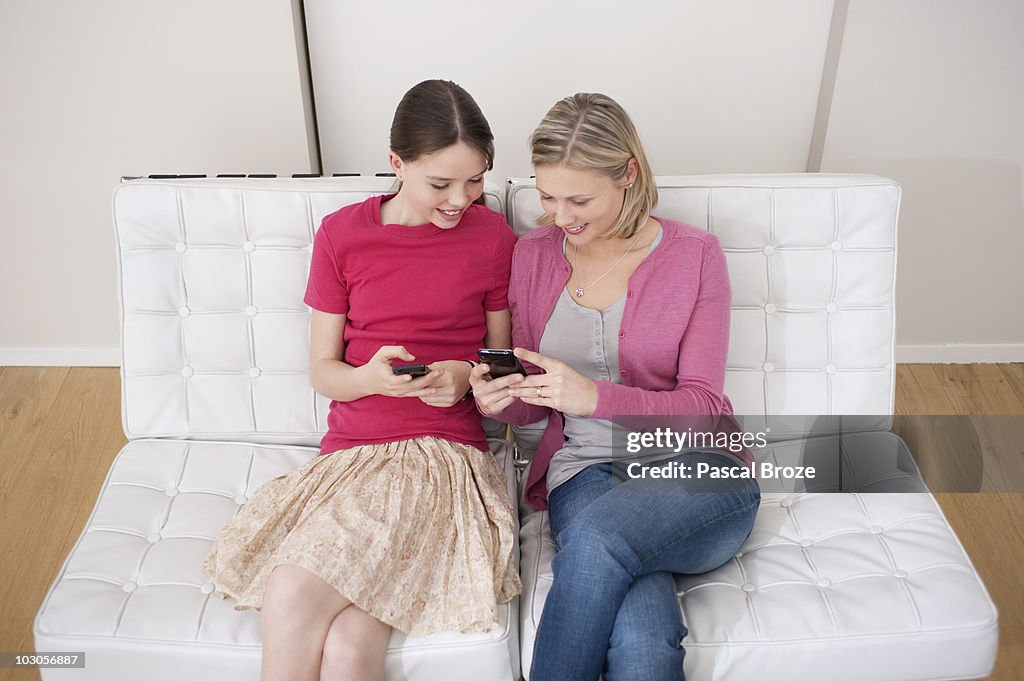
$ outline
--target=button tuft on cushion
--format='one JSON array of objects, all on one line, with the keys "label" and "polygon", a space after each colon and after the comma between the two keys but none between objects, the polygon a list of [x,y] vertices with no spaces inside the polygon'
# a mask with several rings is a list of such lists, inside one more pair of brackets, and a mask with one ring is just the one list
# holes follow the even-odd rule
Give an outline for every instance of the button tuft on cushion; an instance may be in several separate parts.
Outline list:
[{"label": "button tuft on cushion", "polygon": [[180,317],[188,317],[190,314],[190,310],[187,306],[183,306],[178,309],[178,313]]},{"label": "button tuft on cushion", "polygon": [[172,497],[172,498],[178,495],[179,491],[175,488],[170,488],[165,492],[168,497]]},{"label": "button tuft on cushion", "polygon": [[799,545],[803,548],[807,548],[811,547],[814,543],[812,540],[808,539],[804,539],[800,541]]},{"label": "button tuft on cushion", "polygon": [[248,375],[252,378],[256,378],[260,376],[261,370],[257,367],[253,367],[248,370]]},{"label": "button tuft on cushion", "polygon": [[838,306],[835,302],[831,302],[826,305],[826,311],[831,314],[833,314],[838,311]]},{"label": "button tuft on cushion", "polygon": [[762,249],[765,256],[771,256],[773,255],[775,250],[773,246],[769,245],[767,245]]},{"label": "button tuft on cushion", "polygon": [[843,247],[840,241],[835,241],[831,243],[831,248],[834,252],[838,252],[841,251]]},{"label": "button tuft on cushion", "polygon": [[156,533],[154,533],[147,536],[147,540],[151,543],[155,543],[159,542],[161,538],[160,534]]},{"label": "button tuft on cushion", "polygon": [[833,363],[832,365],[831,363],[826,365],[825,369],[827,373],[831,375],[836,373],[837,372],[837,368]]},{"label": "button tuft on cushion", "polygon": [[253,305],[251,305],[246,308],[246,313],[249,317],[253,317],[257,315],[259,311],[257,307]]},{"label": "button tuft on cushion", "polygon": [[124,592],[129,593],[134,592],[137,588],[137,584],[134,582],[127,582],[122,587]]},{"label": "button tuft on cushion", "polygon": [[884,533],[883,532],[883,528],[880,526],[875,525],[870,528],[871,533],[876,535]]},{"label": "button tuft on cushion", "polygon": [[204,594],[210,594],[214,592],[215,588],[213,584],[208,582],[204,584],[200,587],[200,591]]},{"label": "button tuft on cushion", "polygon": [[771,314],[775,313],[777,308],[774,304],[770,303],[769,303],[764,306],[764,309],[767,314]]},{"label": "button tuft on cushion", "polygon": [[775,368],[772,362],[765,362],[762,367],[764,372],[766,373],[770,373],[774,371]]},{"label": "button tuft on cushion", "polygon": [[792,504],[793,502],[791,498],[787,497],[788,498],[783,498],[779,503],[780,507],[785,508],[789,508]]},{"label": "button tuft on cushion", "polygon": [[194,371],[192,367],[186,365],[181,371],[181,376],[188,378],[194,375]]},{"label": "button tuft on cushion", "polygon": [[900,569],[894,572],[894,576],[900,579],[904,579],[908,577],[908,572],[904,570]]},{"label": "button tuft on cushion", "polygon": [[175,251],[180,254],[180,253],[184,253],[187,249],[187,245],[183,242],[177,242],[174,247]]},{"label": "button tuft on cushion", "polygon": [[240,505],[244,504],[247,500],[247,497],[243,495],[239,495],[234,498],[235,502]]},{"label": "button tuft on cushion", "polygon": [[745,592],[752,592],[756,590],[756,586],[752,584],[748,583],[744,583],[741,588]]},{"label": "button tuft on cushion", "polygon": [[254,242],[250,241],[246,241],[243,245],[244,250],[251,253],[255,250],[256,246]]},{"label": "button tuft on cushion", "polygon": [[817,580],[817,585],[822,588],[827,587],[831,585],[831,580],[827,578],[821,578]]}]

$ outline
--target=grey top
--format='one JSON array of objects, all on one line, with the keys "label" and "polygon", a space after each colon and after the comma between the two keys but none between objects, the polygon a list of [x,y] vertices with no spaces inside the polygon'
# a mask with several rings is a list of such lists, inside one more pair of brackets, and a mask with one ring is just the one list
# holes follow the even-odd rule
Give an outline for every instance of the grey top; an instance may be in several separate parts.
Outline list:
[{"label": "grey top", "polygon": [[[564,287],[544,330],[538,350],[541,354],[559,359],[581,374],[595,380],[606,380],[620,384],[618,339],[626,298],[625,294],[602,311],[580,306]],[[561,449],[554,454],[546,474],[547,487],[549,492],[589,465],[623,458],[623,447],[613,448],[613,426],[612,421],[564,414],[564,433],[566,441]],[[660,229],[648,252],[660,242],[662,235]],[[667,454],[658,454],[641,460],[663,458]]]}]

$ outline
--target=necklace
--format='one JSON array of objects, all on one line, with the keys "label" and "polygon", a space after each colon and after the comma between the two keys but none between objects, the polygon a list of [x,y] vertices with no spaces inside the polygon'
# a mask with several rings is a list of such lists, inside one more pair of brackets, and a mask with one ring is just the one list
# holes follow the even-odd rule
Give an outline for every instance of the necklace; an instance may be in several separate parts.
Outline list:
[{"label": "necklace", "polygon": [[[644,227],[641,227],[627,249],[604,273],[591,283],[585,286],[579,286],[573,290],[577,298],[581,298],[585,295],[585,290],[592,287],[598,283],[610,273],[629,253],[636,245],[644,231]],[[574,248],[573,261],[573,274],[578,278],[578,271],[576,266],[578,254],[578,247],[573,243]]]}]

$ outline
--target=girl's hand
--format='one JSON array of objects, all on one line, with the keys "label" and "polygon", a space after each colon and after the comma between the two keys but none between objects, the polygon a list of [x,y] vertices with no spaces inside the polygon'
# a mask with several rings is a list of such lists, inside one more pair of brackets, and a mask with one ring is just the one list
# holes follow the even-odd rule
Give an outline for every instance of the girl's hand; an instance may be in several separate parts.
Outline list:
[{"label": "girl's hand", "polygon": [[529,376],[510,389],[508,393],[528,404],[550,407],[566,414],[578,416],[589,416],[596,410],[598,394],[596,382],[578,373],[565,363],[522,348],[516,348],[513,353],[520,359],[533,364],[543,369],[545,373]]},{"label": "girl's hand", "polygon": [[512,404],[515,398],[510,395],[509,388],[522,382],[525,378],[518,374],[513,374],[496,379],[491,379],[489,375],[490,366],[486,364],[479,364],[472,369],[469,375],[469,383],[473,390],[473,395],[480,412],[491,417],[499,414]]},{"label": "girl's hand", "polygon": [[444,360],[427,365],[431,371],[425,378],[435,377],[429,384],[436,392],[420,396],[421,400],[428,405],[436,407],[449,407],[463,399],[469,388],[468,376],[472,367],[468,362],[459,360]]},{"label": "girl's hand", "polygon": [[396,359],[410,362],[416,359],[402,346],[382,346],[367,363],[355,369],[355,373],[367,394],[395,397],[421,397],[434,395],[438,390],[432,385],[439,377],[438,372],[432,371],[426,375],[415,379],[408,375],[397,375],[393,373],[391,362]]}]

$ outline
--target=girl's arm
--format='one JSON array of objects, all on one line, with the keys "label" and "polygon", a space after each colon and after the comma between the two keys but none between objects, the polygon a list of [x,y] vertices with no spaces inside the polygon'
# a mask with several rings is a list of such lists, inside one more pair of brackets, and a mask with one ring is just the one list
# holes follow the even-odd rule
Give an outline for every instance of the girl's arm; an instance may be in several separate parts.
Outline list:
[{"label": "girl's arm", "polygon": [[486,328],[485,347],[490,348],[511,348],[511,315],[509,309],[495,311],[486,311]]},{"label": "girl's arm", "polygon": [[420,397],[433,395],[438,390],[431,385],[440,375],[436,370],[423,377],[414,379],[410,376],[395,376],[389,363],[394,359],[409,361],[416,359],[401,346],[382,346],[364,366],[354,367],[342,361],[345,349],[344,334],[346,315],[328,313],[313,309],[311,319],[309,372],[312,386],[317,393],[336,401],[346,402],[377,394],[399,397]]},{"label": "girl's arm", "polygon": [[[467,393],[470,387],[470,376],[471,364],[462,360],[444,360],[429,365],[433,369],[441,369],[445,372],[444,376],[433,385],[437,388],[436,394],[421,398],[425,403],[439,407],[451,406],[462,399]],[[491,348],[508,348],[511,343],[511,319],[509,311],[505,310],[485,311],[486,333],[483,346]]]}]

